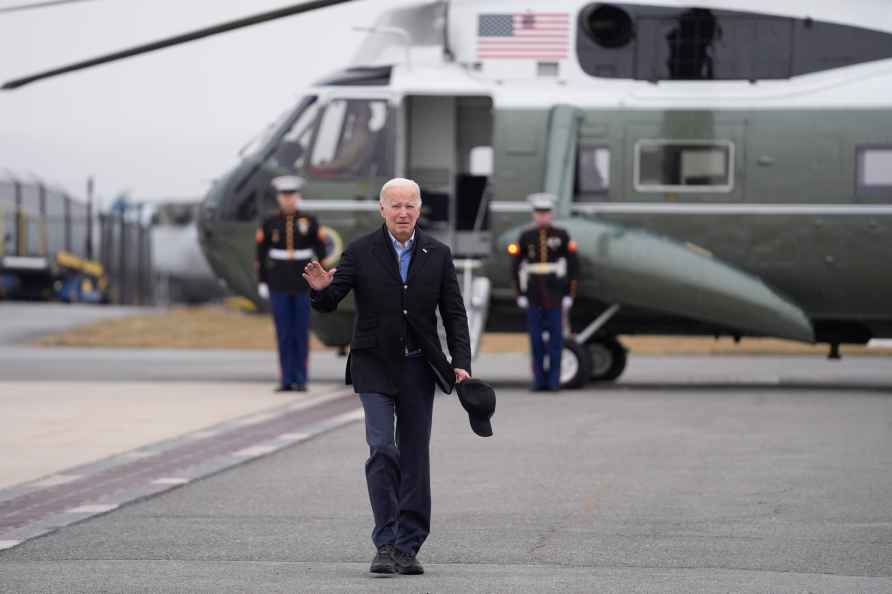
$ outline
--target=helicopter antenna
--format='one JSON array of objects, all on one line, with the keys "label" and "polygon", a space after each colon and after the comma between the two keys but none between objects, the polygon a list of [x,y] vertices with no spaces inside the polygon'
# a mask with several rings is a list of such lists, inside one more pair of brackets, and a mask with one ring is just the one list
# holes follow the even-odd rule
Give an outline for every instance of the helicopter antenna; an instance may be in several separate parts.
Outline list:
[{"label": "helicopter antenna", "polygon": [[0,90],[12,90],[34,82],[147,53],[227,32],[315,10],[349,2],[354,0],[313,0],[225,22],[179,35],[86,60],[5,82]]},{"label": "helicopter antenna", "polygon": [[47,1],[28,3],[15,5],[4,7],[0,7],[0,13],[7,13],[23,11],[35,9],[46,8],[61,5],[74,3],[91,2],[97,0],[47,0]]}]

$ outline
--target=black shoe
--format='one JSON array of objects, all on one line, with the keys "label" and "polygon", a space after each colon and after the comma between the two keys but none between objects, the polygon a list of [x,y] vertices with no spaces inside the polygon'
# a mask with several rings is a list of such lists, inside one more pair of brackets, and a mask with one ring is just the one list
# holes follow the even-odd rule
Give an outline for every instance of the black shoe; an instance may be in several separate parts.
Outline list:
[{"label": "black shoe", "polygon": [[382,545],[378,550],[373,560],[369,569],[370,573],[383,574],[392,574],[396,572],[396,570],[393,556],[394,548],[392,545]]},{"label": "black shoe", "polygon": [[307,388],[305,384],[292,384],[291,387],[292,390],[298,392],[306,392]]},{"label": "black shoe", "polygon": [[403,552],[394,547],[393,550],[393,560],[397,572],[404,575],[419,575],[424,573],[424,570],[422,566],[417,560],[416,555]]},{"label": "black shoe", "polygon": [[281,385],[275,389],[274,392],[277,393],[285,392],[289,392],[293,391],[293,389],[291,385]]}]

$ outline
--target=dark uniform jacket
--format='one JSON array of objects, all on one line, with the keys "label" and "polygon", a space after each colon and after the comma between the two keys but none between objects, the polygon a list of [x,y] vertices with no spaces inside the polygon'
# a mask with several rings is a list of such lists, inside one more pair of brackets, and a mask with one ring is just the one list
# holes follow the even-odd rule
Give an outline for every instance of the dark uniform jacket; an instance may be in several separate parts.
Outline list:
[{"label": "dark uniform jacket", "polygon": [[521,233],[518,243],[519,251],[513,256],[513,271],[516,293],[520,295],[526,296],[532,306],[547,308],[559,308],[564,296],[575,297],[576,287],[578,279],[578,261],[575,244],[564,229],[549,225],[535,226]]},{"label": "dark uniform jacket", "polygon": [[[451,391],[455,381],[453,367],[471,372],[471,353],[467,318],[450,250],[447,246],[416,229],[412,255],[406,282],[401,281],[397,257],[386,227],[377,230],[354,241],[344,251],[331,284],[322,291],[311,291],[311,307],[322,312],[333,311],[350,290],[354,291],[356,313],[345,380],[358,393],[374,392],[396,396],[408,343],[416,344],[431,367],[438,385],[447,393]],[[435,312],[438,308],[445,327],[448,349],[453,359],[449,362],[441,349]]]},{"label": "dark uniform jacket", "polygon": [[326,251],[322,233],[315,217],[299,211],[289,215],[277,212],[264,220],[256,234],[256,266],[259,283],[266,283],[271,291],[293,293],[307,291],[309,288],[302,276],[305,265],[312,259],[324,259]]}]

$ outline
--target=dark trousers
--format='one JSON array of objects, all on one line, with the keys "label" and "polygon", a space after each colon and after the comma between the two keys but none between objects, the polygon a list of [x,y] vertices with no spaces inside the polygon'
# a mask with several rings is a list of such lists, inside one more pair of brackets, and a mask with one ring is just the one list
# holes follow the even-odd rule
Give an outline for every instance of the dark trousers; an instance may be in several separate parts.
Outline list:
[{"label": "dark trousers", "polygon": [[282,385],[306,384],[308,380],[307,373],[307,362],[309,350],[309,326],[310,306],[309,293],[305,291],[292,294],[281,292],[270,292],[270,301],[276,330]]},{"label": "dark trousers", "polygon": [[[532,364],[535,386],[541,388],[558,388],[560,384],[560,365],[562,346],[562,308],[543,308],[530,305],[527,310],[527,323],[532,355]],[[546,372],[544,363],[546,353],[550,361]],[[546,331],[550,334],[546,345],[542,335]]]},{"label": "dark trousers", "polygon": [[376,547],[391,543],[404,552],[414,554],[418,551],[429,534],[431,509],[429,450],[434,392],[434,377],[424,357],[406,357],[397,397],[376,393],[360,393],[365,415],[366,438],[371,453],[364,467],[375,524],[371,538]]}]

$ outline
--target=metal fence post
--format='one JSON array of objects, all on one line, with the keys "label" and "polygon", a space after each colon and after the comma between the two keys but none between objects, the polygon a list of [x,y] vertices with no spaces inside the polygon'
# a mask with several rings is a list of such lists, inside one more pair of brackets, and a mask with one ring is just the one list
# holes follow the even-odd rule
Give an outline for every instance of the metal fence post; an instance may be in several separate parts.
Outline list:
[{"label": "metal fence post", "polygon": [[87,218],[86,225],[86,253],[85,255],[87,260],[92,260],[94,255],[93,244],[94,232],[93,205],[94,181],[92,176],[90,176],[87,181],[87,197],[86,214]]},{"label": "metal fence post", "polygon": [[125,212],[122,210],[118,215],[118,220],[119,228],[118,239],[119,243],[117,252],[118,262],[117,260],[118,270],[119,304],[126,304],[128,293],[127,288],[126,245],[128,236],[127,229],[127,223],[125,217]]},{"label": "metal fence post", "polygon": [[67,194],[63,194],[63,201],[64,209],[65,249],[67,252],[71,252],[71,244],[72,240],[71,231],[71,199]]}]

